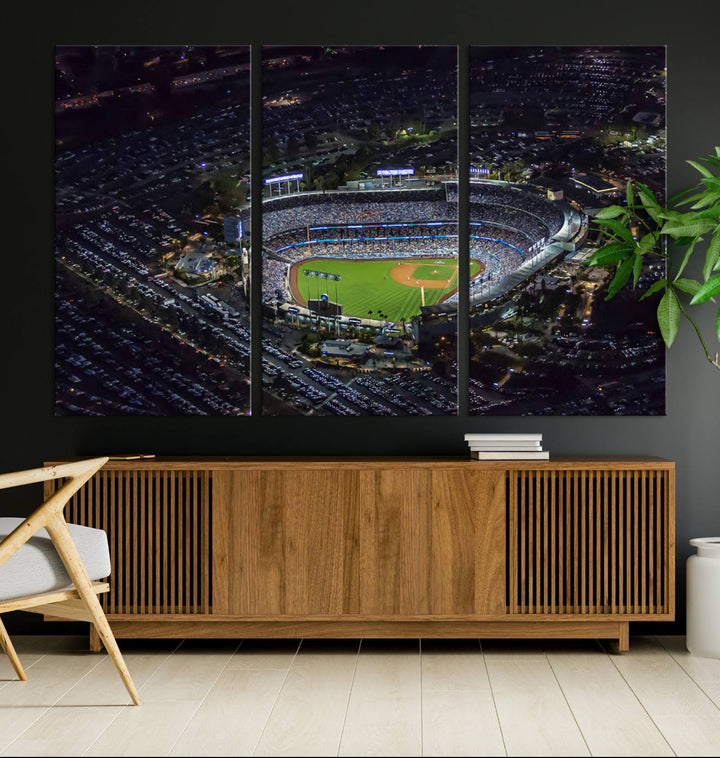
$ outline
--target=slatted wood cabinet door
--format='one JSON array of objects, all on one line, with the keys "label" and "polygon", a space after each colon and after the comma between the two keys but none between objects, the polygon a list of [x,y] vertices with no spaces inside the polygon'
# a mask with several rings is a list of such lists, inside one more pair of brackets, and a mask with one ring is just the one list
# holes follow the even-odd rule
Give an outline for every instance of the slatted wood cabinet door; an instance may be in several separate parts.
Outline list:
[{"label": "slatted wood cabinet door", "polygon": [[[71,500],[66,510],[66,521],[105,530],[108,536],[112,571],[109,592],[100,597],[105,613],[119,615],[199,615],[212,613],[211,494],[211,474],[207,470],[177,467],[123,467],[105,466]],[[62,485],[53,479],[45,484],[46,496]]]},{"label": "slatted wood cabinet door", "polygon": [[672,471],[664,469],[624,468],[616,470],[605,468],[578,467],[558,470],[539,469],[517,470],[508,473],[509,554],[508,559],[508,604],[510,613],[519,615],[538,614],[636,616],[659,619],[674,614],[674,513],[672,493]]},{"label": "slatted wood cabinet door", "polygon": [[215,613],[268,617],[301,616],[412,618],[434,616],[471,616],[505,612],[505,481],[503,472],[367,467],[340,471],[330,464],[325,468],[290,470],[255,469],[213,472],[213,596]]}]

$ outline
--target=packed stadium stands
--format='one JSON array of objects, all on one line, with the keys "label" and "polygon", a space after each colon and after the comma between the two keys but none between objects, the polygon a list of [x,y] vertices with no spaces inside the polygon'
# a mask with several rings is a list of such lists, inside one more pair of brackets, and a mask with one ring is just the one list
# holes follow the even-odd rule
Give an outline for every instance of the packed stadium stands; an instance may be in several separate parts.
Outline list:
[{"label": "packed stadium stands", "polygon": [[[441,186],[419,189],[303,193],[266,200],[263,205],[263,242],[264,246],[263,291],[265,299],[292,299],[287,275],[292,265],[309,257],[331,257],[361,259],[416,257],[436,254],[457,255],[457,183],[447,182]],[[568,215],[566,205],[550,202],[531,188],[500,182],[471,182],[470,201],[470,256],[484,264],[484,270],[471,284],[471,296],[490,285],[496,286],[541,253],[565,226]],[[456,294],[447,298],[447,304],[457,299]]]}]

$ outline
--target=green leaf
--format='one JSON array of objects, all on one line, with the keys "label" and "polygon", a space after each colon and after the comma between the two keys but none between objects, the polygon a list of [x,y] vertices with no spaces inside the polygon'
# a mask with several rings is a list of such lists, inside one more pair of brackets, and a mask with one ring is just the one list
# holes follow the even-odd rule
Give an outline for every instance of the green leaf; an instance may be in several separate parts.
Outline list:
[{"label": "green leaf", "polygon": [[694,239],[690,244],[687,251],[686,251],[682,262],[676,275],[675,279],[678,279],[681,275],[689,261],[695,247],[699,240],[700,239]]},{"label": "green leaf", "polygon": [[719,274],[712,277],[705,282],[694,296],[690,302],[691,306],[708,300],[714,296],[720,294],[720,274]]},{"label": "green leaf", "polygon": [[707,168],[701,164],[696,161],[688,160],[687,163],[693,167],[705,177],[712,177],[713,175],[711,171]]},{"label": "green leaf", "polygon": [[667,221],[676,221],[681,222],[685,218],[685,214],[678,211],[673,210],[666,208],[662,210],[661,217]]},{"label": "green leaf", "polygon": [[689,294],[694,295],[700,289],[701,285],[698,281],[691,279],[685,278],[680,279],[676,279],[673,284],[679,289]]},{"label": "green leaf", "polygon": [[660,224],[661,215],[662,209],[653,193],[645,185],[638,185],[640,198],[646,211],[656,224]]},{"label": "green leaf", "polygon": [[720,158],[720,146],[715,146],[716,157]]},{"label": "green leaf", "polygon": [[706,207],[715,203],[720,195],[717,191],[708,190],[707,188],[696,191],[699,188],[695,187],[671,198],[671,202],[676,202],[678,206],[683,206],[694,203],[691,207],[695,209]]},{"label": "green leaf", "polygon": [[691,237],[679,237],[674,239],[675,245],[680,247],[689,245],[695,242],[697,242],[697,238]]},{"label": "green leaf", "polygon": [[707,250],[705,262],[703,269],[703,276],[705,280],[709,279],[712,272],[720,260],[720,227],[718,227],[713,236]]},{"label": "green leaf", "polygon": [[680,312],[679,304],[676,296],[672,289],[668,288],[658,304],[657,315],[658,322],[663,339],[667,347],[670,348],[677,334],[679,326]]},{"label": "green leaf", "polygon": [[716,319],[716,332],[719,343],[720,341],[720,309],[719,307]]},{"label": "green leaf", "polygon": [[627,281],[633,270],[634,262],[634,256],[630,256],[618,266],[615,275],[609,287],[608,293],[605,299],[608,300],[612,299]]},{"label": "green leaf", "polygon": [[613,205],[602,209],[595,215],[595,219],[612,219],[622,215],[626,210],[620,206]]},{"label": "green leaf", "polygon": [[701,180],[706,187],[711,188],[720,189],[720,177],[710,176],[705,178]]},{"label": "green leaf", "polygon": [[[705,198],[707,194],[705,190],[694,192],[691,196],[689,194],[690,190],[689,190],[682,194],[683,198],[681,202],[677,202],[677,206],[682,206],[698,200],[701,198]],[[670,199],[674,202],[679,201],[681,196],[679,195]],[[690,196],[685,197],[685,194]]]},{"label": "green leaf", "polygon": [[684,198],[691,193],[697,191],[697,186],[692,186],[694,187],[687,188],[676,194],[670,197],[669,202],[670,204],[674,204],[683,198]]},{"label": "green leaf", "polygon": [[713,228],[714,224],[708,220],[688,220],[688,221],[677,223],[669,222],[664,225],[661,231],[662,234],[677,237],[687,236],[698,237]]},{"label": "green leaf", "polygon": [[668,280],[664,278],[653,283],[639,299],[641,301],[647,298],[658,291],[664,287],[668,285]]},{"label": "green leaf", "polygon": [[634,202],[634,195],[632,185],[632,181],[628,181],[626,187],[626,197],[627,205],[632,206]]},{"label": "green leaf", "polygon": [[714,222],[720,221],[720,206],[712,207],[699,211],[694,214],[690,214],[692,220],[698,220]]},{"label": "green leaf", "polygon": [[618,221],[610,219],[604,219],[599,223],[603,226],[609,229],[617,236],[629,243],[634,245],[634,239],[630,231]]},{"label": "green leaf", "polygon": [[691,208],[692,210],[696,210],[710,206],[720,202],[720,192],[705,192],[703,193],[699,193],[702,197],[702,199],[692,205]]},{"label": "green leaf", "polygon": [[642,264],[642,254],[637,253],[634,257],[633,266],[633,289],[636,289],[639,278],[641,272]]},{"label": "green leaf", "polygon": [[655,245],[659,238],[659,234],[654,231],[643,236],[637,244],[636,253],[641,255],[651,250]]},{"label": "green leaf", "polygon": [[624,243],[613,243],[597,250],[586,263],[590,266],[603,266],[617,263],[633,252],[633,247]]}]

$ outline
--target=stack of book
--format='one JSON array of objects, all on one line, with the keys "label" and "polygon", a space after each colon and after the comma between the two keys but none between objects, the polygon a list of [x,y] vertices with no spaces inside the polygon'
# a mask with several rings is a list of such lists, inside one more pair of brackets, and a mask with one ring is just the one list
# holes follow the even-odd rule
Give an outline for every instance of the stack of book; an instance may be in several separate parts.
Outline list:
[{"label": "stack of book", "polygon": [[472,458],[480,460],[549,460],[549,451],[542,451],[542,434],[465,434],[465,439],[469,446]]}]

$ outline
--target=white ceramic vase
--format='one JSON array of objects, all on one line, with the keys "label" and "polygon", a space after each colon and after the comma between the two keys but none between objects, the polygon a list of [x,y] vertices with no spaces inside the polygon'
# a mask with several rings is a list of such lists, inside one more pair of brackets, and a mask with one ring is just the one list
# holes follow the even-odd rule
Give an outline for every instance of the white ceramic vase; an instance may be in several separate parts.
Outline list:
[{"label": "white ceramic vase", "polygon": [[703,657],[720,659],[720,537],[691,539],[689,544],[697,548],[697,554],[688,557],[686,571],[686,647],[692,654]]}]

